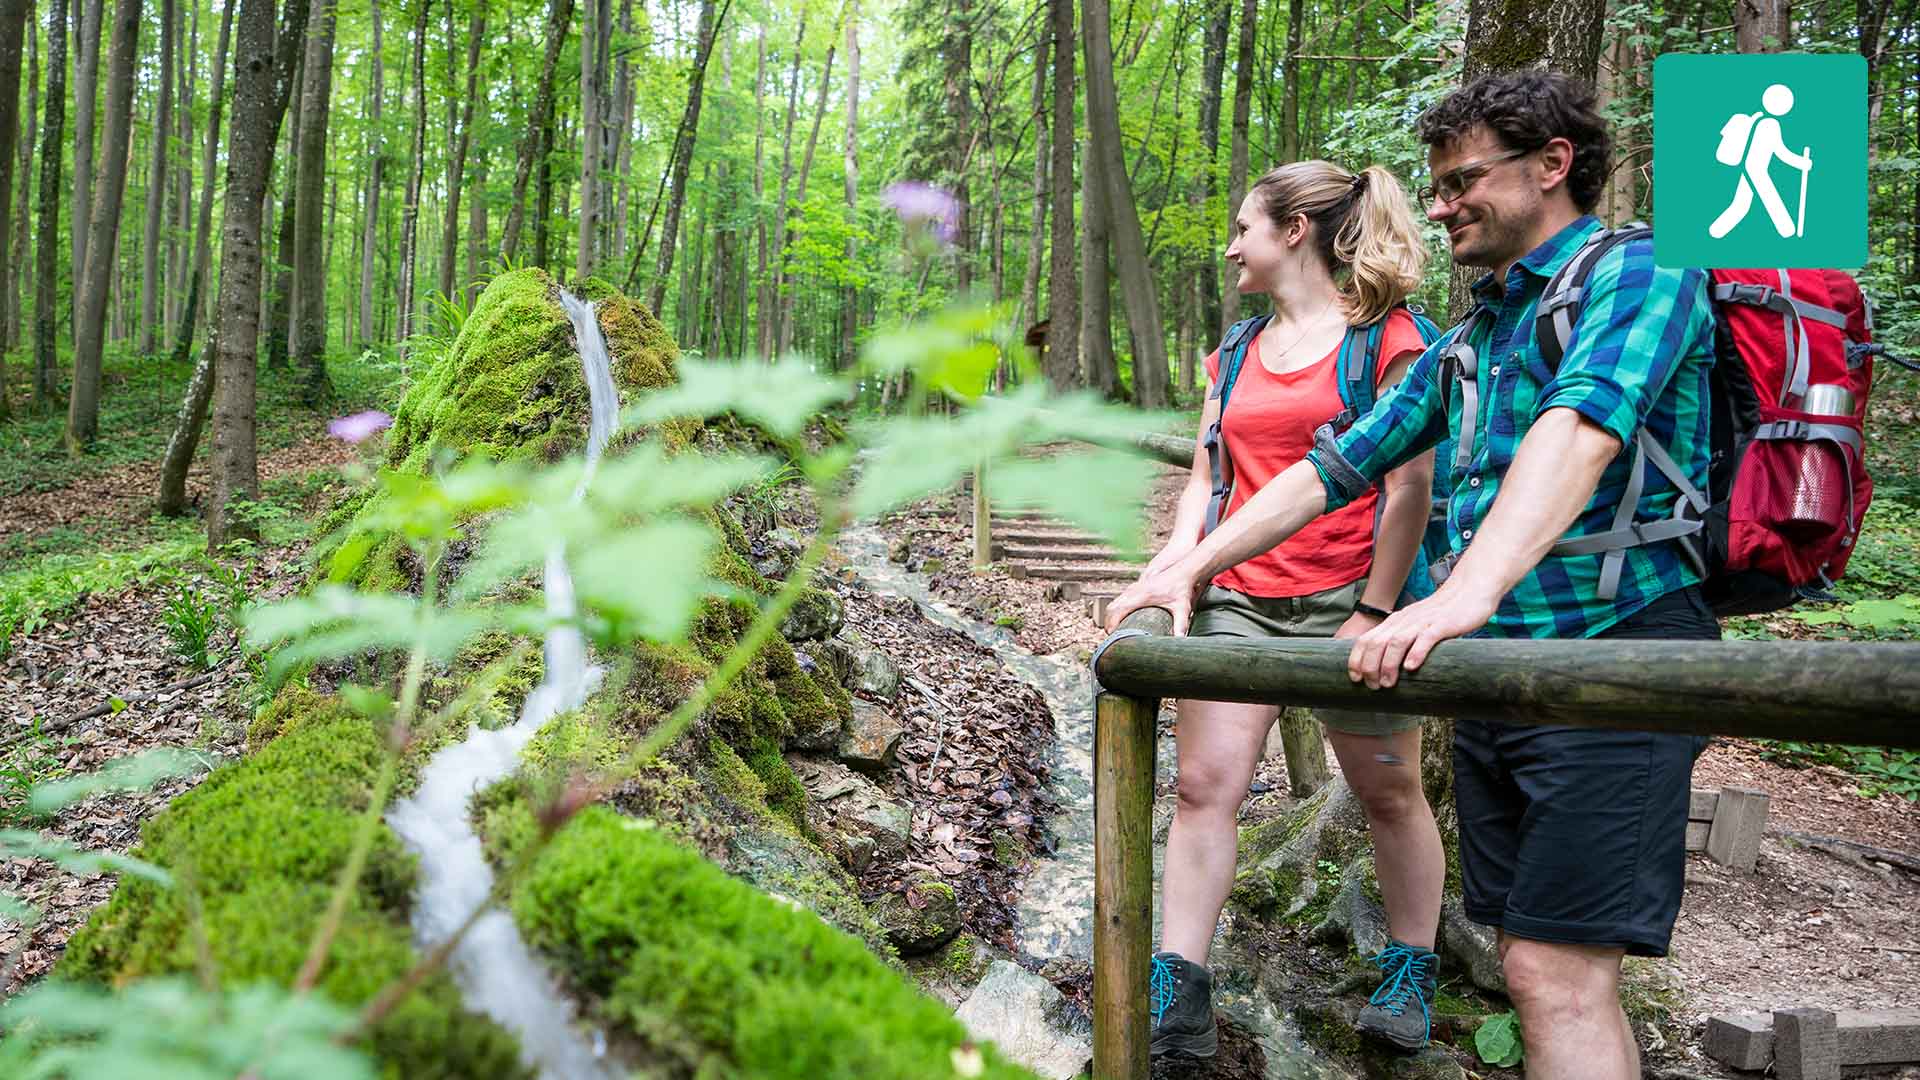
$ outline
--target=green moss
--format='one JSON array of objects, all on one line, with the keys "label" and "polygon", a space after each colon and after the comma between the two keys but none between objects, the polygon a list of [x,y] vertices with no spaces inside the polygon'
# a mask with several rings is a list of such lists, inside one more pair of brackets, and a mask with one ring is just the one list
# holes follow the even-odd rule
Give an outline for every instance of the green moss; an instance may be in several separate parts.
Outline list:
[{"label": "green moss", "polygon": [[282,735],[290,733],[307,722],[336,720],[349,714],[346,706],[337,699],[323,696],[306,687],[295,684],[283,688],[269,704],[259,710],[247,728],[247,745],[250,750],[257,751]]},{"label": "green moss", "polygon": [[[145,824],[137,855],[177,871],[199,894],[214,963],[229,985],[262,979],[290,986],[331,896],[383,759],[382,740],[366,722],[340,714],[336,705],[303,691],[289,692],[275,703],[276,734],[259,752],[216,773]],[[142,977],[193,972],[198,965],[185,892],[128,877],[70,943],[57,970],[62,977],[119,985]],[[331,999],[349,1007],[361,1005],[415,964],[406,912],[414,868],[395,835],[380,825],[359,886],[350,899],[318,988]],[[449,977],[433,976],[373,1031],[369,1045],[390,1078],[523,1076],[514,1039],[487,1019],[464,1012]]]},{"label": "green moss", "polygon": [[[513,900],[514,916],[531,941],[562,959],[578,983],[599,1001],[605,1019],[646,1043],[674,1075],[740,1075],[769,1078],[919,1078],[952,1074],[951,1054],[968,1036],[946,1007],[919,994],[856,940],[733,879],[644,824],[593,807],[563,829]],[[1028,1076],[987,1047],[985,1077],[1007,1078]]]},{"label": "green moss", "polygon": [[748,747],[742,757],[748,767],[765,788],[767,808],[784,818],[803,835],[811,836],[811,829],[806,820],[807,797],[804,787],[782,756],[779,745],[771,739],[762,737],[757,739]]},{"label": "green moss", "polygon": [[719,793],[749,808],[765,807],[769,799],[766,784],[726,742],[716,739],[709,743],[708,760],[718,785]]}]

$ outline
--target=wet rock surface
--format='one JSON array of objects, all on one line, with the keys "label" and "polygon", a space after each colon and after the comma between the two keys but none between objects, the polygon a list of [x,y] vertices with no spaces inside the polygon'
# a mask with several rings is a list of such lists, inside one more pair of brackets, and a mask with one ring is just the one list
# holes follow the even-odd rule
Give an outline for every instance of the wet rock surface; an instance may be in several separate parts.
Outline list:
[{"label": "wet rock surface", "polygon": [[1045,979],[1008,961],[995,961],[969,999],[959,1009],[957,1014],[977,1040],[994,1042],[1010,1057],[1050,1080],[1071,1080],[1092,1062],[1091,1030],[1077,1018],[1061,992]]}]

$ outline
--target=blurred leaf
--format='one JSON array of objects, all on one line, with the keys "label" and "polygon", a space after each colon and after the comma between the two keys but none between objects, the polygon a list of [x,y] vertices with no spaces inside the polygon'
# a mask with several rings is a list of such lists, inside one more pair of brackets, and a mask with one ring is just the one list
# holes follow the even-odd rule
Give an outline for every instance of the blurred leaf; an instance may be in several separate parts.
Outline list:
[{"label": "blurred leaf", "polygon": [[1487,1018],[1474,1032],[1475,1049],[1484,1062],[1502,1068],[1511,1068],[1523,1061],[1524,1053],[1516,1011],[1510,1010],[1504,1013]]},{"label": "blurred leaf", "polygon": [[40,915],[39,911],[10,893],[0,892],[0,919],[10,920],[23,927],[32,925],[38,922]]},{"label": "blurred leaf", "polygon": [[655,641],[676,641],[684,635],[702,597],[727,591],[725,586],[708,578],[705,567],[720,539],[708,526],[684,519],[669,519],[621,532],[596,545],[568,552],[577,595],[583,609],[607,620],[617,640],[639,635]]},{"label": "blurred leaf", "polygon": [[641,425],[679,417],[705,418],[731,413],[759,425],[783,439],[797,435],[823,406],[848,399],[852,392],[847,380],[814,372],[803,358],[788,356],[773,364],[680,361],[678,367],[679,383],[644,396],[623,414],[624,425]]},{"label": "blurred leaf", "polygon": [[34,832],[17,830],[0,830],[0,854],[15,857],[45,859],[72,873],[87,875],[108,871],[138,876],[162,885],[171,886],[171,876],[162,868],[138,859],[114,853],[87,851],[60,839]]},{"label": "blurred leaf", "polygon": [[28,809],[36,814],[50,814],[101,792],[144,790],[163,780],[204,771],[208,764],[201,756],[170,748],[161,748],[110,761],[96,772],[39,784],[34,787],[28,801]]},{"label": "blurred leaf", "polygon": [[765,457],[726,454],[720,455],[684,453],[669,459],[658,446],[644,443],[601,468],[586,498],[597,507],[616,513],[646,514],[671,509],[702,509],[716,504],[741,487],[777,471],[777,463]]},{"label": "blurred leaf", "polygon": [[391,696],[380,689],[349,683],[340,686],[339,691],[341,698],[354,713],[375,723],[383,721],[391,714],[395,704]]},{"label": "blurred leaf", "polygon": [[499,606],[423,607],[415,596],[390,593],[361,593],[337,584],[322,584],[307,595],[247,609],[241,617],[251,647],[259,651],[279,643],[270,660],[269,669],[279,674],[303,662],[342,658],[370,651],[422,649],[431,659],[446,659],[477,635],[497,624],[504,614]]},{"label": "blurred leaf", "polygon": [[1160,466],[1132,453],[1096,448],[1065,452],[1041,459],[1017,459],[989,468],[987,486],[994,505],[1045,509],[1105,538],[1127,558],[1136,557],[1142,548],[1144,519],[1141,510]]}]

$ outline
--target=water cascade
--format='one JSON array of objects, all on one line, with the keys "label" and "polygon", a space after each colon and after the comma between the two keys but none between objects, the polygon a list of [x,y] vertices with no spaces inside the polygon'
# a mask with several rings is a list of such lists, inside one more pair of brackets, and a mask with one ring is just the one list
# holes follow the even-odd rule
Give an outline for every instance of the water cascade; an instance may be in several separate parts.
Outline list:
[{"label": "water cascade", "polygon": [[[544,637],[544,679],[526,698],[515,724],[496,730],[473,729],[463,742],[440,751],[426,764],[418,791],[392,808],[387,822],[419,858],[420,882],[414,905],[413,930],[422,949],[442,943],[489,898],[494,878],[469,817],[469,800],[478,791],[509,775],[517,766],[519,752],[549,718],[582,705],[601,679],[601,670],[588,664],[584,640],[570,620],[575,613],[574,589],[560,544],[548,551],[544,573],[544,604],[557,623]],[[521,938],[508,912],[496,908],[482,916],[453,952],[449,967],[469,1006],[502,1024],[520,1039],[523,1060],[550,1080],[611,1080],[622,1072],[605,1059],[605,1040],[597,1031],[589,1038],[573,1027],[573,1005],[556,989],[552,976]],[[583,473],[572,497],[581,499],[616,425],[619,407],[607,347],[592,305],[563,291],[560,300],[573,326],[590,397],[591,423]]]}]

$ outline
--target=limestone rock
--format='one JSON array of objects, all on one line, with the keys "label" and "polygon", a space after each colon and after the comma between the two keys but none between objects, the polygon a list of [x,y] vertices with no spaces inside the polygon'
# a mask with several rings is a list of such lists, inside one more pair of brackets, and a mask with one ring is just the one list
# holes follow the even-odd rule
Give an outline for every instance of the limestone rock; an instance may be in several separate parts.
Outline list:
[{"label": "limestone rock", "polygon": [[905,959],[905,966],[922,991],[940,1000],[950,1008],[957,1009],[964,1003],[995,961],[1007,959],[1005,954],[980,938],[964,930],[947,944],[926,955]]},{"label": "limestone rock", "polygon": [[883,896],[872,905],[874,915],[886,932],[889,941],[903,957],[924,955],[951,941],[960,930],[960,915],[956,893],[951,886],[931,875],[911,879],[904,891]]},{"label": "limestone rock", "polygon": [[804,667],[812,665],[810,672],[851,690],[858,663],[857,652],[842,638],[836,637],[825,640],[804,642],[796,651]]},{"label": "limestone rock", "polygon": [[1080,1074],[1091,1061],[1091,1038],[1073,1019],[1063,995],[1048,981],[1007,961],[996,961],[957,1015],[975,1039],[994,1042],[1009,1057],[1048,1080],[1067,1080]]},{"label": "limestone rock", "polygon": [[906,564],[911,554],[911,545],[905,537],[900,537],[890,543],[887,555],[889,561],[900,564]]},{"label": "limestone rock", "polygon": [[750,562],[756,571],[771,581],[782,581],[788,576],[805,546],[803,538],[794,530],[774,527],[751,540]]},{"label": "limestone rock", "polygon": [[1386,915],[1379,899],[1374,860],[1368,855],[1351,860],[1342,871],[1340,882],[1324,916],[1314,930],[1316,939],[1346,942],[1362,957],[1374,956],[1385,948],[1390,938]]},{"label": "limestone rock", "polygon": [[781,627],[781,635],[792,642],[829,638],[839,632],[845,621],[844,604],[837,595],[822,589],[808,588],[788,613]]},{"label": "limestone rock", "polygon": [[807,821],[822,838],[825,846],[854,874],[862,873],[876,860],[896,862],[907,858],[912,814],[907,805],[893,799],[865,777],[834,761],[792,754],[786,759],[808,794]]},{"label": "limestone rock", "polygon": [[851,678],[847,685],[849,689],[863,693],[882,701],[892,701],[898,696],[901,686],[901,674],[898,668],[884,652],[871,646],[861,646],[851,650]]},{"label": "limestone rock", "polygon": [[857,699],[853,703],[853,720],[838,749],[839,761],[871,775],[880,773],[892,766],[905,729],[887,707]]},{"label": "limestone rock", "polygon": [[1497,936],[1492,928],[1473,922],[1467,917],[1459,900],[1450,896],[1442,903],[1439,949],[1445,963],[1458,971],[1466,972],[1474,986],[1484,991],[1506,994],[1506,985],[1498,951]]}]

